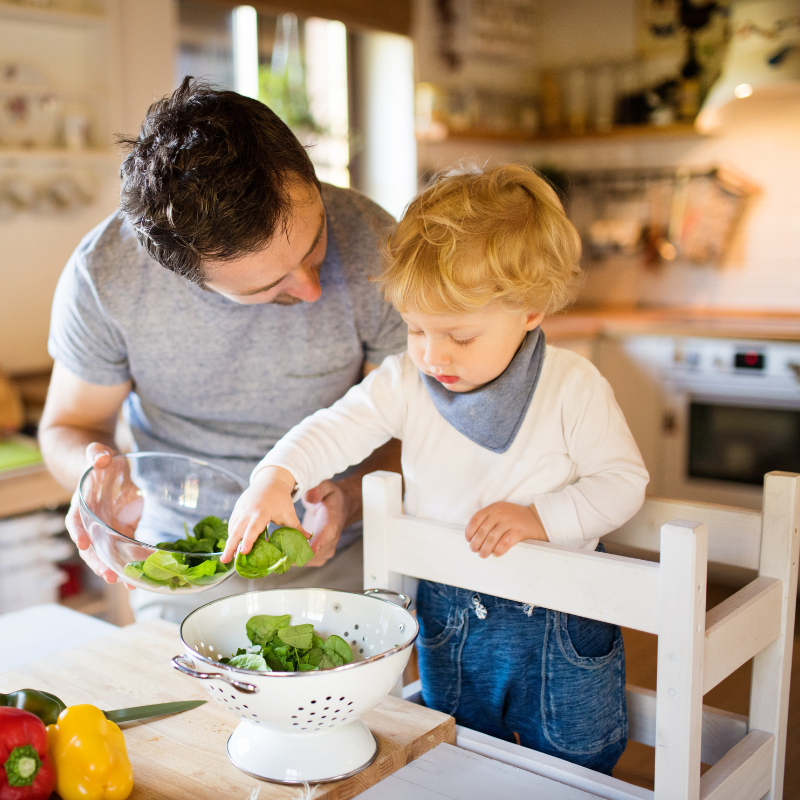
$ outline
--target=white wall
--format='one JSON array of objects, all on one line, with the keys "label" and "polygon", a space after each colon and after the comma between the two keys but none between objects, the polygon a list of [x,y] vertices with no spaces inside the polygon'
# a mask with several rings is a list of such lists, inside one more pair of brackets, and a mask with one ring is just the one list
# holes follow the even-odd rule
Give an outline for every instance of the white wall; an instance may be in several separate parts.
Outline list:
[{"label": "white wall", "polygon": [[[173,89],[176,28],[176,9],[173,0],[108,0],[110,12],[109,28],[102,28],[107,51],[103,56],[91,55],[92,73],[80,80],[89,85],[108,86],[106,117],[98,143],[108,147],[110,155],[105,160],[77,161],[73,158],[62,159],[63,169],[92,172],[98,186],[95,202],[68,213],[21,212],[0,221],[0,366],[12,374],[46,369],[51,364],[46,348],[51,301],[57,280],[69,256],[84,235],[117,207],[119,157],[112,154],[111,134],[117,132],[136,133],[149,103]],[[65,54],[58,52],[58,42],[69,40],[69,32],[61,38],[55,29],[46,34],[55,36],[52,46],[37,47],[25,44],[25,60],[50,75],[56,85],[72,59],[76,62],[73,72],[79,76],[81,61],[87,54],[72,51]],[[52,169],[27,158],[20,166],[21,171]],[[79,79],[70,76],[63,83],[76,83]],[[31,28],[31,42],[36,42],[37,32]]]}]

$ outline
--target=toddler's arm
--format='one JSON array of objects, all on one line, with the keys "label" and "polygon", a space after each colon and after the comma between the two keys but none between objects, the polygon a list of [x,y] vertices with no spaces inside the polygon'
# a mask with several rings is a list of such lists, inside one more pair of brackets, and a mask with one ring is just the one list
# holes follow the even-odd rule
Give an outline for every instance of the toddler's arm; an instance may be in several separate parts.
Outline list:
[{"label": "toddler's arm", "polygon": [[575,465],[576,478],[572,483],[557,491],[540,494],[531,498],[550,541],[556,544],[581,547],[588,541],[614,531],[632,517],[642,505],[649,477],[636,444],[606,379],[598,374],[585,385],[579,395],[566,405],[563,415],[564,436],[569,456]]},{"label": "toddler's arm", "polygon": [[242,552],[248,552],[258,536],[270,522],[301,529],[291,498],[295,492],[302,494],[352,465],[359,464],[376,449],[392,438],[401,438],[405,405],[402,383],[401,357],[388,357],[382,364],[329,408],[318,411],[290,430],[257,466],[251,477],[251,485],[238,500],[229,523],[229,536],[221,561],[226,562],[232,558],[239,542],[243,541]]}]

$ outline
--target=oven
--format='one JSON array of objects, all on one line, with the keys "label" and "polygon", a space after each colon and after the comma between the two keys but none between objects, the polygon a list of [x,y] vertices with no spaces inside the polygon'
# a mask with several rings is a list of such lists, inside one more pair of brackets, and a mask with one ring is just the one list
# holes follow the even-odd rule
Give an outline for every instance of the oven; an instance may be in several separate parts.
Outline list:
[{"label": "oven", "polygon": [[663,494],[668,497],[696,500],[761,509],[763,474],[773,470],[800,472],[800,344],[776,342],[711,339],[673,339],[668,357],[662,365],[663,407],[661,418],[661,479]]}]

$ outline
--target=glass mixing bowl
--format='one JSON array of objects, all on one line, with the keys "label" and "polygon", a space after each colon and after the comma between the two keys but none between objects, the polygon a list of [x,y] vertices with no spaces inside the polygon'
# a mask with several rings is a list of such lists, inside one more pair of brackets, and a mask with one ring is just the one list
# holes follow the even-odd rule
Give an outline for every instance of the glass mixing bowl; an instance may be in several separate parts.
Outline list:
[{"label": "glass mixing bowl", "polygon": [[[97,556],[124,582],[145,590],[168,594],[186,594],[200,592],[224,581],[235,572],[233,562],[223,565],[219,560],[221,553],[204,546],[198,548],[206,552],[190,552],[156,547],[167,542],[167,547],[194,534],[194,526],[209,516],[227,522],[238,498],[247,486],[246,482],[228,470],[187,456],[163,453],[140,452],[114,456],[106,469],[89,468],[80,479],[79,488],[81,518]],[[207,541],[214,536],[213,527],[201,529],[199,538]]]}]

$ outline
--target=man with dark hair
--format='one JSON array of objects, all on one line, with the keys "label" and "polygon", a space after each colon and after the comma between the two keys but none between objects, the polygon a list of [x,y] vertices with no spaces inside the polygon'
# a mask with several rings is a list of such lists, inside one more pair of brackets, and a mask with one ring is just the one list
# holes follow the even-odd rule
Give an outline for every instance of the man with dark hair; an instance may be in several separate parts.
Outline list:
[{"label": "man with dark hair", "polygon": [[[305,150],[281,120],[260,102],[186,78],[177,92],[150,107],[138,138],[121,141],[131,149],[123,164],[120,211],[87,234],[65,267],[54,297],[49,346],[55,365],[39,435],[47,466],[62,484],[73,488],[89,463],[103,469],[115,451],[114,434],[120,408],[130,428],[136,449],[185,453],[225,466],[245,478],[267,450],[298,421],[335,401],[387,356],[405,348],[405,326],[368,278],[379,270],[382,244],[394,220],[360,193],[320,184]],[[392,443],[350,475],[319,485],[305,494],[303,527],[314,532],[315,570],[298,569],[266,579],[269,587],[311,584],[351,589],[361,588],[361,545],[356,524],[361,514],[360,477],[374,468],[400,469],[397,446]],[[215,597],[260,587],[237,577],[199,596],[172,597],[139,591],[131,596],[138,618],[161,616],[180,621],[191,609]],[[91,550],[74,499],[66,523],[88,566],[111,583],[116,579]]]}]

